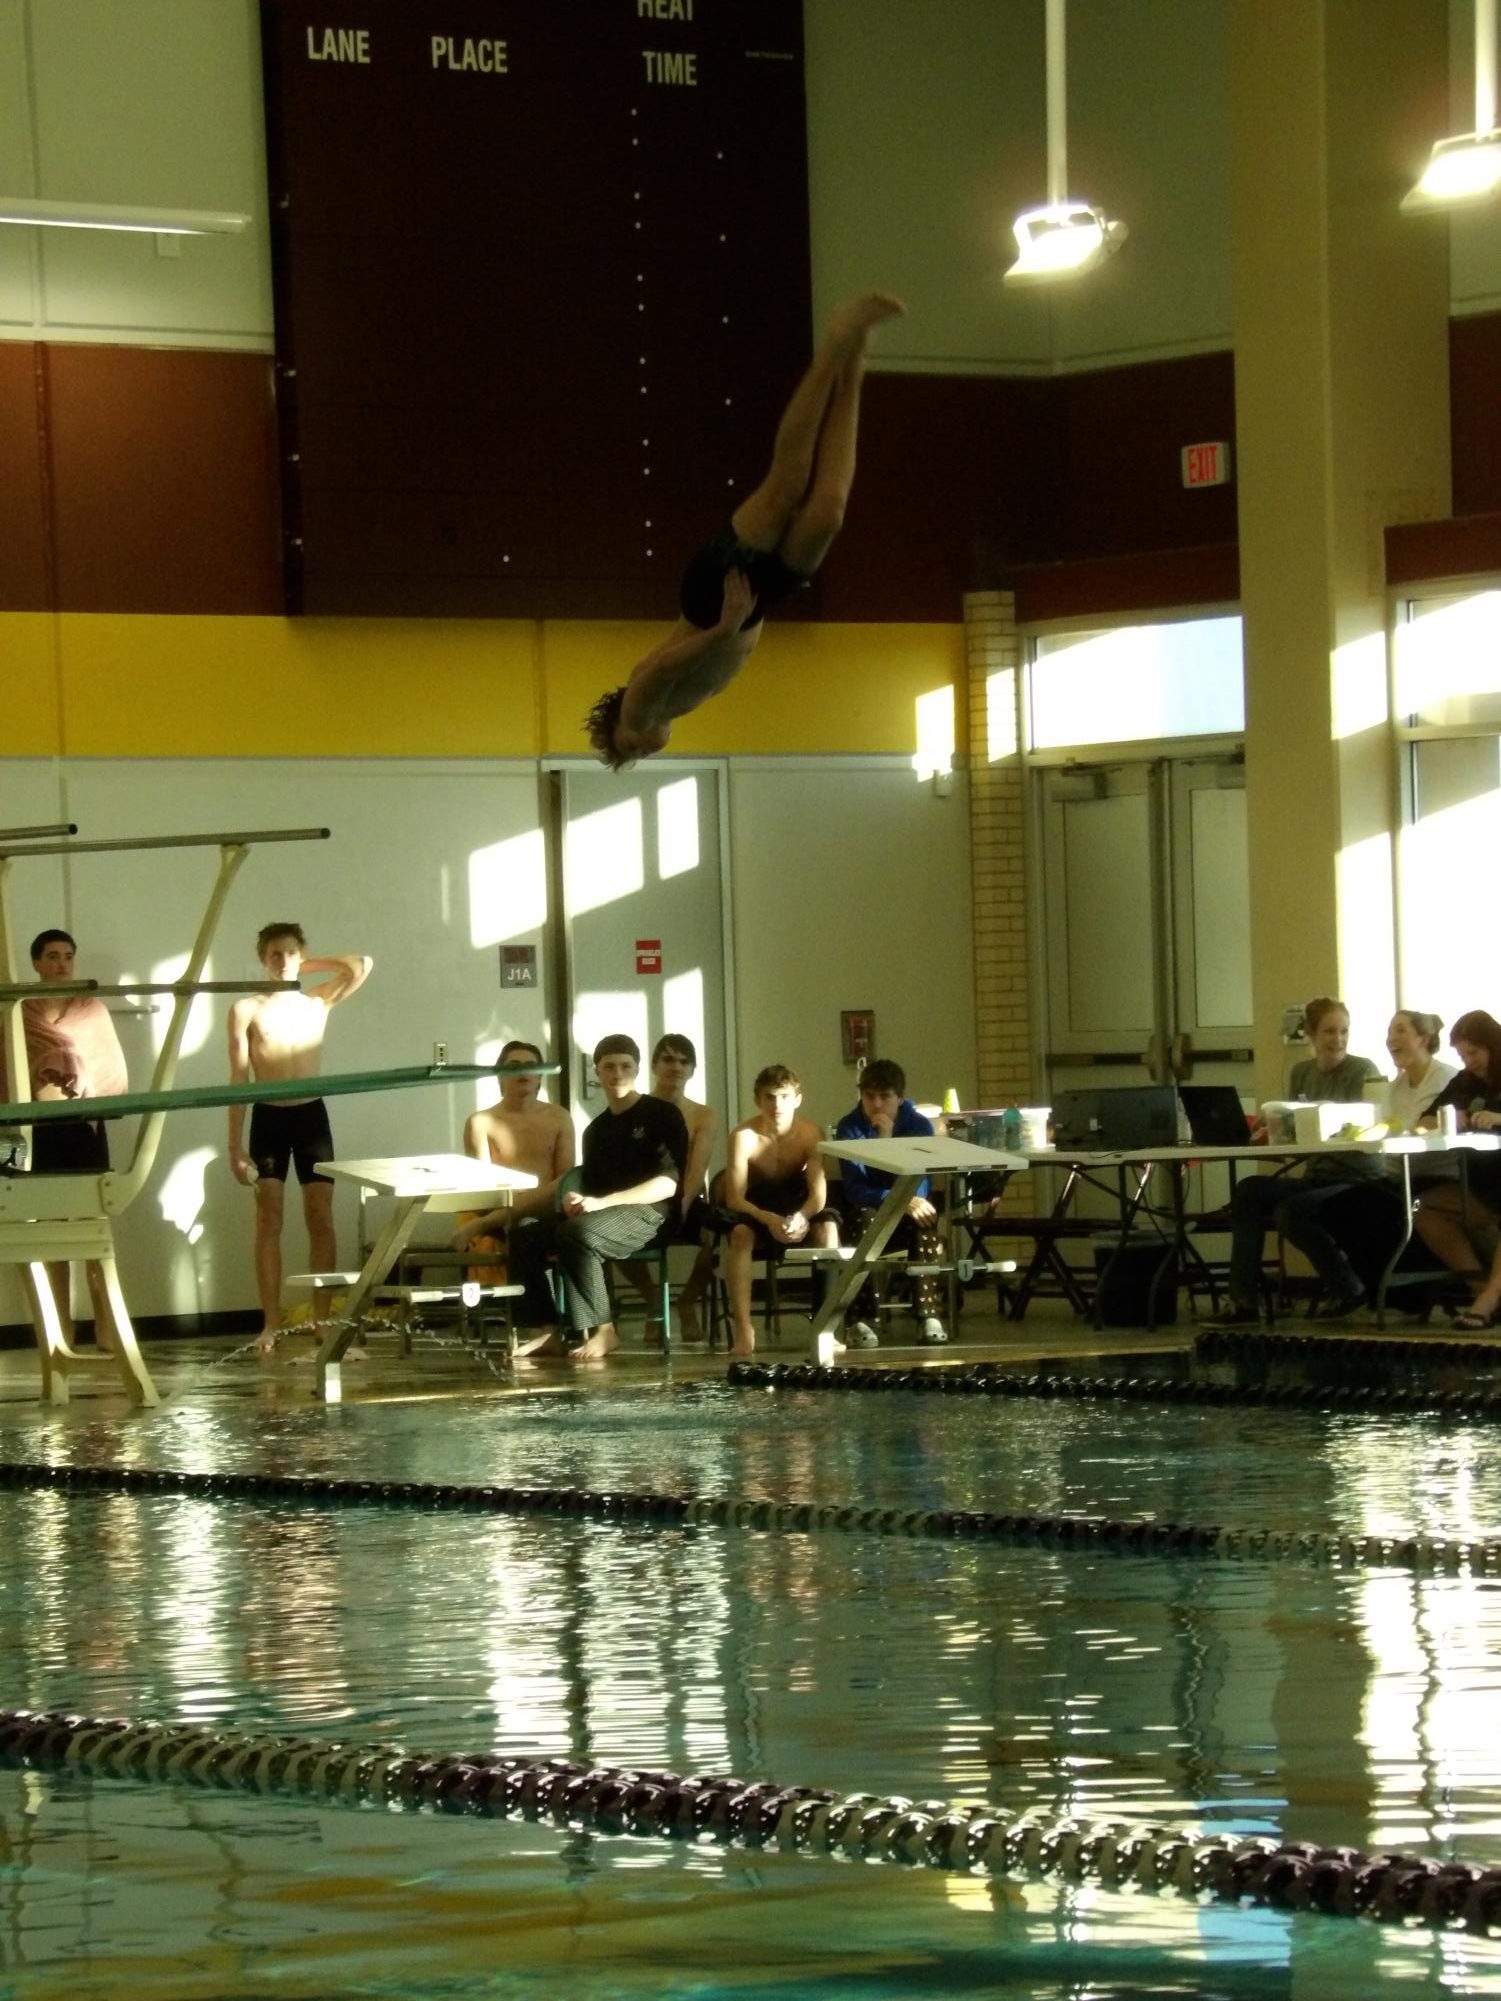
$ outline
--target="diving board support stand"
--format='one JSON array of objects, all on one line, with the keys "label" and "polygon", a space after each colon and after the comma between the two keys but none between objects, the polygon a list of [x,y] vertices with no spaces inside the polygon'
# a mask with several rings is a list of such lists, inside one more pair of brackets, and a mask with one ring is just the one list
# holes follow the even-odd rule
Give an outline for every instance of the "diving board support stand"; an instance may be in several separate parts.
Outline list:
[{"label": "diving board support stand", "polygon": [[[158,1105],[143,1117],[129,1168],[100,1175],[19,1175],[0,1177],[0,1264],[19,1265],[38,1346],[44,1400],[57,1405],[68,1401],[69,1373],[74,1367],[114,1364],[133,1403],[153,1406],[161,1400],[139,1350],[118,1274],[111,1219],[124,1211],[146,1183],[159,1148],[167,1108]],[[77,841],[62,829],[19,829],[0,839],[0,979],[17,985],[16,944],[9,908],[9,876],[15,858],[211,846],[219,850],[218,868],[181,981],[173,983],[173,1009],[153,1071],[151,1089],[155,1094],[171,1088],[187,1023],[230,887],[253,844],[328,838],[327,828]],[[115,1351],[81,1352],[66,1343],[46,1264],[82,1262],[97,1264],[116,1329]],[[18,1106],[31,1100],[21,997],[5,1004],[5,1095]],[[63,839],[35,839],[31,836],[57,832]]]}]

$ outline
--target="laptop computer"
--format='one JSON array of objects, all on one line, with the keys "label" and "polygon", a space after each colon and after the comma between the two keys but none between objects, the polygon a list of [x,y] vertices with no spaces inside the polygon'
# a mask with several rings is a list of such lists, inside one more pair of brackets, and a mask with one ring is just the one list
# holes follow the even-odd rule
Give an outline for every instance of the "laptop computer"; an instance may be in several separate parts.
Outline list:
[{"label": "laptop computer", "polygon": [[1061,1091],[1052,1104],[1056,1148],[1115,1152],[1175,1146],[1178,1134],[1177,1092],[1169,1085]]},{"label": "laptop computer", "polygon": [[1179,1091],[1193,1140],[1204,1147],[1248,1145],[1250,1136],[1249,1123],[1237,1090],[1229,1085],[1181,1086]]}]

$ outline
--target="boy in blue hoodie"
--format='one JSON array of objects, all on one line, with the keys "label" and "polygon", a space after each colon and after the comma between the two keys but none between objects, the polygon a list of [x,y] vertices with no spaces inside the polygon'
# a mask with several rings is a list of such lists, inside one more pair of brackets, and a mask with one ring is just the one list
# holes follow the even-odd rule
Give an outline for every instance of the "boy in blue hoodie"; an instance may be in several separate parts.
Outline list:
[{"label": "boy in blue hoodie", "polygon": [[[888,1059],[874,1059],[861,1072],[859,1104],[838,1122],[835,1137],[840,1140],[869,1140],[934,1134],[933,1125],[906,1096],[906,1077],[900,1065]],[[858,1242],[892,1185],[895,1177],[847,1160],[840,1162],[846,1241]],[[929,1183],[925,1178],[888,1243],[888,1250],[903,1251],[923,1263],[937,1262],[943,1254],[936,1228],[937,1212],[929,1196]],[[939,1285],[934,1275],[916,1275],[909,1280],[913,1313],[919,1324],[919,1340],[930,1345],[949,1339],[939,1316]],[[880,1340],[873,1324],[879,1310],[878,1280],[873,1276],[855,1303],[845,1336],[846,1346],[875,1347]]]}]

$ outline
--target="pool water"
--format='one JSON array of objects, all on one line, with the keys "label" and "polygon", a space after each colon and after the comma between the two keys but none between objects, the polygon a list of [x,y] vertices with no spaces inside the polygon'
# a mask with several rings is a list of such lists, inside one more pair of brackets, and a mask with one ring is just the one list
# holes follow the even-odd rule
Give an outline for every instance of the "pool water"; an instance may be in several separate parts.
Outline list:
[{"label": "pool water", "polygon": [[[53,1707],[453,1751],[552,1756],[989,1804],[1005,1818],[1039,1810],[1501,1862],[1501,1580],[1458,1574],[819,1532],[670,1526],[225,1500],[0,1493],[0,1707]],[[1379,1991],[1501,1995],[1501,1941],[1082,1886],[1015,1883],[900,1866],[213,1792],[67,1773],[0,1772],[0,1996],[295,1994],[881,1996],[945,1992],[1101,2001],[1120,1995],[1366,1996]],[[1445,1418],[1328,1416],[1312,1411],[804,1394],[698,1386],[266,1410],[251,1400],[193,1398],[146,1416],[0,1413],[0,1457],[320,1476],[678,1492],[1484,1539],[1501,1533],[1501,1476],[1486,1428]]]}]

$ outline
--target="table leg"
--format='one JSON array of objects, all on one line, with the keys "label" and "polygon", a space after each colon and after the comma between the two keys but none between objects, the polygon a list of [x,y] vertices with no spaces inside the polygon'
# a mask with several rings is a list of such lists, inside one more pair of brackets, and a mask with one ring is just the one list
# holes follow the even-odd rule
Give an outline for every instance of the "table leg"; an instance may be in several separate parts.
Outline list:
[{"label": "table leg", "polygon": [[839,1281],[830,1288],[812,1331],[815,1351],[821,1336],[835,1329],[863,1287],[875,1259],[880,1256],[924,1178],[921,1174],[899,1176],[868,1227],[848,1264],[842,1265]]},{"label": "table leg", "polygon": [[1386,1306],[1389,1283],[1401,1259],[1411,1243],[1414,1232],[1414,1203],[1411,1181],[1411,1156],[1405,1153],[1399,1155],[1403,1186],[1403,1231],[1398,1243],[1383,1269],[1376,1288],[1375,1304],[1377,1330],[1384,1330],[1386,1322]]},{"label": "table leg", "polygon": [[314,1357],[315,1379],[314,1394],[331,1403],[342,1400],[341,1360],[358,1330],[360,1316],[367,1299],[405,1247],[427,1202],[426,1194],[398,1199],[347,1298],[342,1324],[331,1328]]}]

